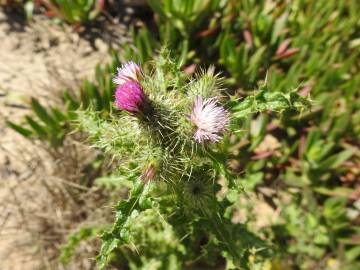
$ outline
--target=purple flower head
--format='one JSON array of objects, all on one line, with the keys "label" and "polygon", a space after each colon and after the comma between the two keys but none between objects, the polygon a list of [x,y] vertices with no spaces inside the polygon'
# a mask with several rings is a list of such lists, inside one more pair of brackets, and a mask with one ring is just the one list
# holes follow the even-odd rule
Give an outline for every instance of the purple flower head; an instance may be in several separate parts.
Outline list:
[{"label": "purple flower head", "polygon": [[229,118],[229,113],[222,107],[217,104],[217,98],[211,98],[204,100],[200,97],[197,97],[195,100],[190,118],[191,122],[196,126],[196,130],[193,137],[198,143],[202,143],[206,141],[217,142],[221,139],[221,136],[224,131],[226,131],[230,121]]},{"label": "purple flower head", "polygon": [[121,85],[129,81],[138,82],[142,74],[142,71],[140,67],[135,63],[131,61],[126,63],[119,68],[117,68],[117,74],[115,78],[113,80],[114,84]]},{"label": "purple flower head", "polygon": [[121,85],[116,89],[115,96],[115,104],[117,108],[123,110],[127,111],[131,113],[137,113],[141,111],[145,102],[145,95],[139,83],[132,81],[128,81]]}]

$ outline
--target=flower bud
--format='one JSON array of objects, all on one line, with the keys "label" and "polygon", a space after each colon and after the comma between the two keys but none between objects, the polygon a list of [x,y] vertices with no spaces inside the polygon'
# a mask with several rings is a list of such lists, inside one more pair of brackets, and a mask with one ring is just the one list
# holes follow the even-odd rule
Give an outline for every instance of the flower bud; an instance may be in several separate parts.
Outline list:
[{"label": "flower bud", "polygon": [[155,165],[151,163],[152,164],[149,164],[141,176],[141,179],[144,184],[148,184],[149,183],[155,179],[157,170],[156,169]]}]

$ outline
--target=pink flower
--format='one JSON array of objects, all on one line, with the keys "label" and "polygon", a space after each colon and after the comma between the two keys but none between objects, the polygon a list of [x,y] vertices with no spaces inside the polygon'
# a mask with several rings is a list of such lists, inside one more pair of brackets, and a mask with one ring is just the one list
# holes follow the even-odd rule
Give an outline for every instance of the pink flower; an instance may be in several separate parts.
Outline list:
[{"label": "pink flower", "polygon": [[226,131],[230,121],[229,118],[229,113],[222,107],[217,104],[217,98],[210,98],[204,101],[201,97],[197,97],[194,103],[192,112],[190,118],[191,122],[195,125],[197,129],[193,137],[198,143],[202,143],[206,141],[217,142],[220,140],[223,132]]},{"label": "pink flower", "polygon": [[126,63],[120,68],[117,68],[117,74],[115,78],[113,80],[114,84],[121,85],[129,81],[138,82],[142,74],[142,71],[140,67],[135,63],[131,61]]},{"label": "pink flower", "polygon": [[144,105],[145,101],[145,95],[139,83],[132,81],[127,81],[121,85],[116,89],[115,96],[115,104],[117,108],[123,110],[127,111],[131,113],[137,113],[141,111]]}]

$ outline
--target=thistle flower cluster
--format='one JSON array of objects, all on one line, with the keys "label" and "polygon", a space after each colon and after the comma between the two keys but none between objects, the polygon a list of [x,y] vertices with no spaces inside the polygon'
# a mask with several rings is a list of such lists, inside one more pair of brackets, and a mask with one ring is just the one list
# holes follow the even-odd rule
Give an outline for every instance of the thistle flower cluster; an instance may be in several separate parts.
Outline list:
[{"label": "thistle flower cluster", "polygon": [[[218,101],[217,98],[212,98],[204,99],[200,96],[197,96],[193,102],[192,110],[189,119],[195,130],[192,138],[198,143],[213,142],[219,142],[221,139],[229,124],[229,114],[222,106],[218,105]],[[147,99],[140,83],[140,81],[143,77],[143,73],[141,68],[133,62],[128,62],[118,69],[117,75],[113,80],[114,83],[118,85],[115,94],[115,105],[118,109],[127,111],[132,114],[145,113],[144,108],[148,107]]]},{"label": "thistle flower cluster", "polygon": [[[214,74],[213,69],[198,74],[194,79],[190,79],[180,69],[175,61],[171,61],[165,50],[154,63],[154,70],[149,74],[144,73],[139,66],[133,62],[128,62],[118,69],[113,81],[117,86],[115,94],[115,108],[128,112],[118,117],[111,114],[104,117],[96,112],[84,112],[83,116],[78,117],[83,129],[87,130],[93,145],[102,149],[114,157],[114,162],[118,162],[117,173],[121,179],[134,180],[128,200],[121,200],[116,208],[117,217],[111,230],[103,235],[103,243],[98,260],[100,267],[105,267],[113,256],[114,251],[124,246],[127,253],[130,246],[142,247],[157,251],[160,242],[156,236],[156,248],[152,248],[153,233],[148,236],[143,229],[153,225],[162,233],[168,226],[162,226],[166,222],[174,235],[174,239],[179,239],[177,243],[182,243],[184,224],[190,228],[189,232],[207,232],[209,239],[213,238],[218,240],[211,243],[211,251],[214,244],[219,243],[219,248],[223,248],[233,264],[240,269],[240,261],[242,266],[245,245],[240,241],[243,228],[238,229],[224,213],[231,209],[233,200],[217,198],[219,187],[216,182],[220,177],[225,179],[230,194],[241,194],[240,186],[236,181],[237,177],[228,169],[226,157],[228,148],[217,145],[230,128],[230,114],[220,103],[221,78]],[[273,99],[262,93],[249,97],[242,103],[231,107],[231,117],[235,120],[257,111],[263,111]],[[282,97],[286,104],[279,102],[281,108],[294,106],[290,99],[295,100],[293,94],[290,98]],[[199,243],[196,233],[187,237],[186,242]],[[182,251],[170,245],[171,254],[176,251],[181,261]],[[162,261],[166,252],[160,248],[158,253]],[[205,220],[208,225],[205,229],[195,226],[203,226]],[[150,184],[161,179],[158,185]],[[179,223],[180,218],[185,221]]]}]

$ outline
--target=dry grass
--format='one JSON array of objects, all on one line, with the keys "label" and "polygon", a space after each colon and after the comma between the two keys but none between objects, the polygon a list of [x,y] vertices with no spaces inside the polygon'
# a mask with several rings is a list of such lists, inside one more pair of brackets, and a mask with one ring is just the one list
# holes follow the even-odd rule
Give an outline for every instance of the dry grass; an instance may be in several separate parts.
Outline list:
[{"label": "dry grass", "polygon": [[[105,224],[112,218],[110,196],[93,185],[94,180],[99,174],[104,172],[104,165],[97,168],[92,168],[91,164],[97,157],[97,152],[80,143],[78,139],[72,136],[67,138],[63,147],[55,150],[46,147],[42,144],[32,145],[31,149],[23,149],[22,157],[29,156],[32,160],[28,165],[29,174],[26,179],[7,182],[3,184],[1,202],[2,212],[0,221],[1,236],[7,238],[7,242],[12,248],[7,249],[7,256],[23,258],[28,264],[28,260],[32,261],[32,268],[26,269],[63,269],[58,260],[61,245],[65,244],[69,234],[76,232],[79,228]],[[66,269],[93,269],[94,263],[94,257],[98,248],[98,241],[94,240],[89,243],[84,242],[80,245],[78,253],[73,263],[66,267]]]}]

